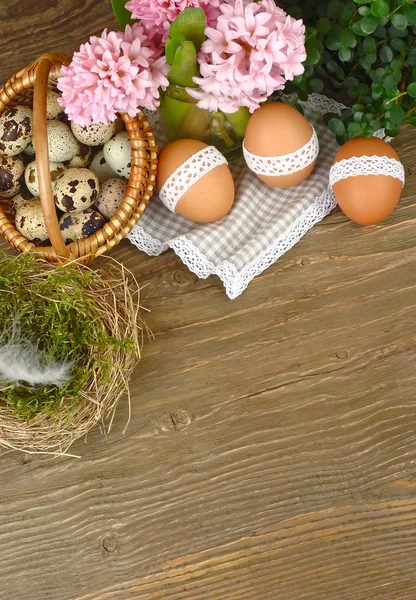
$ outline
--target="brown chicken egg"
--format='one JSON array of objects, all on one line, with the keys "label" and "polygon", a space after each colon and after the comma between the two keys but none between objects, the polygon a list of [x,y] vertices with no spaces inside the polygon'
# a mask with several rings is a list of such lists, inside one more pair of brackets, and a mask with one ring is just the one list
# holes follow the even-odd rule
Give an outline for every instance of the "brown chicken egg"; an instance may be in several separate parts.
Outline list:
[{"label": "brown chicken egg", "polygon": [[244,156],[248,167],[254,172],[259,179],[271,186],[283,188],[291,187],[299,184],[308,178],[314,169],[319,151],[319,143],[314,129],[303,115],[294,108],[282,102],[266,102],[252,114],[248,122],[243,147]]},{"label": "brown chicken egg", "polygon": [[379,223],[391,214],[400,198],[404,181],[404,169],[395,150],[387,142],[375,137],[370,138],[354,138],[343,145],[336,155],[330,173],[330,181],[336,199],[343,212],[353,221],[362,225],[371,225]]},{"label": "brown chicken egg", "polygon": [[214,222],[225,216],[230,210],[233,204],[235,195],[234,182],[226,160],[220,152],[214,147],[197,140],[187,139],[181,139],[168,144],[161,152],[159,158],[159,169],[156,184],[161,201],[172,211],[189,220],[200,223]]}]

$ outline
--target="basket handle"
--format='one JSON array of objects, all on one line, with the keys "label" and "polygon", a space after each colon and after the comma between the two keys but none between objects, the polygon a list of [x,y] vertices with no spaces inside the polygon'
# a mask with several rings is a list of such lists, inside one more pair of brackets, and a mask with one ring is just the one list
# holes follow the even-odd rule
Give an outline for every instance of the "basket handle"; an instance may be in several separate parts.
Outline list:
[{"label": "basket handle", "polygon": [[49,75],[53,65],[52,60],[46,55],[39,60],[36,69],[36,76],[34,86],[33,109],[34,132],[33,133],[36,152],[36,162],[41,204],[45,223],[52,246],[57,256],[64,258],[70,257],[70,249],[66,246],[61,233],[55,207],[50,170],[47,133],[47,127],[46,110]]}]

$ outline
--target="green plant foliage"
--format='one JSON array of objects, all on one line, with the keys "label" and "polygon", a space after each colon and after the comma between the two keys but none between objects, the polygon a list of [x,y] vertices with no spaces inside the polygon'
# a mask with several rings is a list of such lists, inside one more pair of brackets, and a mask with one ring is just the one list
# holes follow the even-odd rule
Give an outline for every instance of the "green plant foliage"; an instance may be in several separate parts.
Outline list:
[{"label": "green plant foliage", "polygon": [[58,359],[67,358],[75,363],[71,379],[63,390],[53,385],[40,388],[31,388],[22,384],[4,388],[0,381],[1,400],[13,408],[17,417],[29,420],[40,412],[53,416],[57,414],[63,398],[74,410],[81,400],[81,392],[91,377],[94,364],[100,365],[104,384],[109,376],[112,365],[103,357],[107,348],[116,345],[127,350],[134,348],[133,339],[118,340],[110,336],[101,317],[94,300],[84,292],[92,282],[99,286],[99,278],[94,271],[81,271],[75,266],[55,268],[46,273],[41,261],[37,261],[34,253],[14,257],[0,255],[0,333],[6,341],[11,332],[12,323],[18,325],[22,336],[36,343],[52,357]]},{"label": "green plant foliage", "polygon": [[327,3],[320,0],[287,0],[287,2],[278,2],[290,15],[303,18],[307,27],[306,40],[307,57],[304,74],[294,79],[286,88],[290,103],[294,105],[300,100],[305,100],[310,93],[331,89],[341,95],[345,104],[351,106],[340,115],[327,115],[326,123],[341,144],[354,137],[370,137],[380,128],[385,128],[387,135],[394,136],[399,133],[401,125],[405,123],[416,125],[416,0],[331,0]]}]

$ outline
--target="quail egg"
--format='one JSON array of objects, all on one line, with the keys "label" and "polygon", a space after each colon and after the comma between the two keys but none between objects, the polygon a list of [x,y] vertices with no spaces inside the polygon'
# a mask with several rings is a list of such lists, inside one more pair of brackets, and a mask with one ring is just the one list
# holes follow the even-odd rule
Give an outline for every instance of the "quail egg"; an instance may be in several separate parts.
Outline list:
[{"label": "quail egg", "polygon": [[48,149],[49,153],[49,160],[53,162],[62,162],[69,161],[74,157],[78,150],[79,145],[77,141],[74,137],[68,125],[57,120],[52,120],[47,122]]},{"label": "quail egg", "polygon": [[28,191],[27,190],[23,190],[18,194],[17,194],[11,198],[11,207],[13,212],[16,213],[17,209],[23,204],[26,202],[34,199],[33,195]]},{"label": "quail egg", "polygon": [[120,176],[126,179],[130,177],[132,161],[131,152],[131,147],[127,130],[118,133],[104,145],[103,150],[106,161],[113,170]]},{"label": "quail egg", "polygon": [[55,203],[58,208],[64,212],[80,212],[91,206],[97,200],[99,193],[99,183],[97,178],[93,172],[88,169],[82,168],[69,168],[58,181],[55,187],[54,194]]},{"label": "quail egg", "polygon": [[67,117],[65,112],[62,106],[58,102],[58,100],[62,95],[54,89],[49,89],[47,95],[46,115],[48,120],[58,120],[63,122],[67,122]]},{"label": "quail egg", "polygon": [[40,243],[48,239],[48,234],[43,215],[41,203],[37,200],[32,200],[24,203],[16,210],[15,221],[16,229],[26,238],[36,243]]},{"label": "quail egg", "polygon": [[0,155],[0,196],[9,198],[15,195],[20,191],[23,174],[25,170],[24,163],[19,157],[15,156],[13,157],[4,155]]},{"label": "quail egg", "polygon": [[127,181],[120,179],[112,178],[104,182],[100,187],[100,193],[96,203],[97,208],[103,216],[109,219],[115,214],[124,197],[127,186]]},{"label": "quail egg", "polygon": [[30,108],[23,106],[14,106],[6,109],[0,117],[0,152],[9,156],[15,156],[24,150],[32,139],[33,119],[33,113]]},{"label": "quail egg", "polygon": [[93,123],[87,126],[82,126],[72,122],[71,127],[73,133],[77,140],[90,146],[98,146],[107,142],[114,134],[116,130],[116,122],[110,122],[107,124],[101,124],[103,123],[95,124]]},{"label": "quail egg", "polygon": [[[39,198],[40,196],[38,177],[37,172],[36,161],[31,161],[26,167],[24,176],[26,185],[27,188],[34,198]],[[65,164],[58,162],[50,162],[50,169],[52,184],[52,188],[55,188],[57,180],[63,175],[66,170]]]},{"label": "quail egg", "polygon": [[31,158],[35,157],[35,150],[33,142],[33,139],[32,139],[24,150],[23,153],[25,155]]},{"label": "quail egg", "polygon": [[93,158],[88,168],[95,173],[100,183],[110,178],[116,177],[118,175],[111,168],[105,160],[104,153],[101,149]]},{"label": "quail egg", "polygon": [[105,223],[104,217],[97,211],[91,208],[89,208],[84,211],[77,213],[64,213],[59,220],[59,224],[65,243],[69,243],[76,240],[84,239],[90,236],[98,230],[102,228]]},{"label": "quail egg", "polygon": [[77,152],[73,158],[69,162],[67,166],[71,168],[72,167],[77,167],[84,168],[88,167],[88,166],[91,161],[93,153],[93,149],[85,144],[79,143]]}]

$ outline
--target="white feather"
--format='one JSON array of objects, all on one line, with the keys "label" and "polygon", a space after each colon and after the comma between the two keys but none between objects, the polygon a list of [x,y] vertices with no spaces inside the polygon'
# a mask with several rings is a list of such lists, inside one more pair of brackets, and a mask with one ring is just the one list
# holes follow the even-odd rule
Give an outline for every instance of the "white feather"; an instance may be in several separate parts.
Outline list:
[{"label": "white feather", "polygon": [[73,362],[65,359],[59,361],[49,356],[44,352],[35,344],[29,340],[22,338],[18,328],[13,328],[12,333],[6,342],[6,336],[0,336],[0,382],[7,385],[21,385],[24,383],[30,386],[41,386],[54,385],[63,388],[70,378],[73,366]]}]

